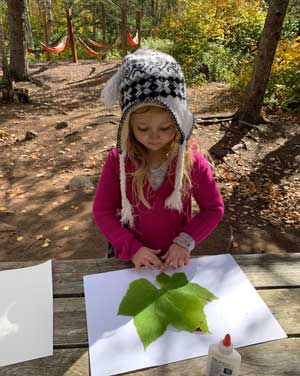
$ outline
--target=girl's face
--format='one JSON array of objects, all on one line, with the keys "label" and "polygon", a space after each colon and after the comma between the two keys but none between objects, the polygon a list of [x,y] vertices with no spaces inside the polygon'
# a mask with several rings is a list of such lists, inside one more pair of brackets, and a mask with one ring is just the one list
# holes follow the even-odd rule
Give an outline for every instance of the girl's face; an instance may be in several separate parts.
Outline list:
[{"label": "girl's face", "polygon": [[176,127],[173,119],[169,111],[159,108],[152,108],[140,113],[138,109],[137,113],[133,112],[131,115],[130,122],[132,127],[133,133],[137,141],[143,145],[149,150],[154,152],[162,149],[175,137],[176,133]]}]

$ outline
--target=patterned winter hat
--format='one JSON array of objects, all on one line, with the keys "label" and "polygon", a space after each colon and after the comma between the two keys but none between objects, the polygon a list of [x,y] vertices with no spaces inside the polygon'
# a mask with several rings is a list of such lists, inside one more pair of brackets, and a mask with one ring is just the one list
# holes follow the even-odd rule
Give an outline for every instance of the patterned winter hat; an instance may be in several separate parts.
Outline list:
[{"label": "patterned winter hat", "polygon": [[173,118],[180,136],[180,145],[177,162],[175,183],[174,190],[171,195],[166,201],[165,206],[170,209],[182,210],[181,194],[180,190],[182,186],[184,159],[185,144],[190,136],[195,123],[193,115],[188,109],[186,87],[184,77],[180,66],[173,57],[167,54],[146,48],[142,48],[131,54],[127,55],[123,60],[122,64],[118,71],[107,83],[101,94],[101,99],[108,108],[112,107],[119,98],[122,115],[118,131],[117,147],[120,154],[120,175],[122,202],[121,221],[123,224],[128,223],[132,228],[134,223],[131,205],[126,195],[125,160],[129,130],[129,120],[131,112],[144,105],[152,105],[162,106],[170,112]]}]

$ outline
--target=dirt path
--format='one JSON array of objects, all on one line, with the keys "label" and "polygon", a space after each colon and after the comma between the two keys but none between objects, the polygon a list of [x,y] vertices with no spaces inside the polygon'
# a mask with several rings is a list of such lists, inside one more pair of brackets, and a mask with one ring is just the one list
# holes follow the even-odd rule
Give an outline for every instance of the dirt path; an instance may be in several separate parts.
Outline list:
[{"label": "dirt path", "polygon": [[[91,206],[96,182],[108,150],[115,145],[116,133],[120,113],[117,107],[108,112],[104,109],[99,100],[100,89],[108,76],[100,72],[115,68],[114,63],[101,64],[83,60],[77,65],[70,63],[39,63],[30,67],[32,82],[20,85],[29,89],[31,101],[30,105],[0,103],[0,144],[1,151],[0,180],[0,261],[37,260],[52,258],[82,258],[105,257],[106,241],[96,228],[91,217]],[[238,253],[277,252],[300,252],[300,141],[299,117],[276,115],[274,126],[262,126],[250,132],[230,132],[227,128],[230,124],[202,126],[194,132],[200,136],[204,148],[210,149],[213,155],[219,155],[229,146],[237,145],[227,155],[224,160],[215,159],[215,174],[226,203],[226,214],[222,223],[214,233],[198,247],[198,251],[206,254],[228,252]],[[189,88],[191,109],[196,113],[231,113],[238,106],[238,99],[225,84],[208,84],[200,88]],[[74,176],[86,176],[86,186],[76,190],[68,185]]]}]

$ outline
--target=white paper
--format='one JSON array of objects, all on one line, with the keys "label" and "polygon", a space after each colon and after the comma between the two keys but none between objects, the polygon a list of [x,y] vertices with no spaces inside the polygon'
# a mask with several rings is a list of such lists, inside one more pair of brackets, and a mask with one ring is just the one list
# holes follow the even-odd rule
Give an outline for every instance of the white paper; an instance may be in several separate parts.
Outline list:
[{"label": "white paper", "polygon": [[[205,307],[209,329],[213,334],[191,333],[177,330],[170,325],[165,333],[145,350],[134,325],[131,317],[117,315],[119,305],[131,282],[136,279],[146,278],[159,287],[155,279],[158,272],[144,270],[138,274],[134,269],[130,269],[86,276],[84,278],[84,283],[90,356],[91,376],[113,375],[138,369],[174,362],[208,354],[209,345],[220,341],[226,333],[230,333],[234,347],[240,347],[286,337],[286,334],[236,262],[230,254],[223,255],[199,257],[191,260],[190,264],[177,271],[186,273],[188,280],[207,288],[220,299],[208,303]],[[174,270],[168,270],[166,274],[173,274]]]},{"label": "white paper", "polygon": [[52,273],[51,260],[39,265],[20,269],[0,271],[0,366],[7,365],[46,356],[53,355],[53,304],[52,281]]}]

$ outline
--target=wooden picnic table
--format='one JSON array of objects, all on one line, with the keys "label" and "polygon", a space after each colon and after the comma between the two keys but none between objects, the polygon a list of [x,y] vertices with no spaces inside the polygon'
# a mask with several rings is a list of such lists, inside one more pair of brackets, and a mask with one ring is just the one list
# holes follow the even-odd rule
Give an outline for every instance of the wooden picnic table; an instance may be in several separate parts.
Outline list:
[{"label": "wooden picnic table", "polygon": [[[287,339],[278,340],[241,348],[242,362],[239,376],[300,376],[300,253],[297,254],[277,254],[239,255],[234,257],[251,282],[257,290],[288,335]],[[47,357],[0,368],[0,376],[86,376],[90,374],[88,348],[87,329],[83,288],[83,275],[106,272],[130,267],[130,265],[114,259],[90,259],[86,260],[53,260],[54,316],[54,356]],[[205,376],[206,356],[192,359],[128,373],[126,375],[144,376],[179,375],[190,375]],[[39,262],[4,262],[0,263],[0,270],[12,269],[39,264]]]}]

